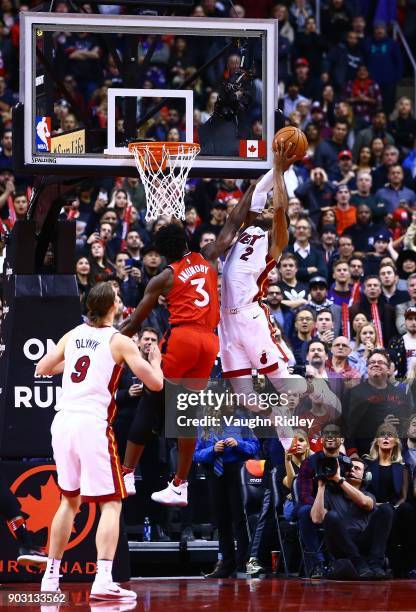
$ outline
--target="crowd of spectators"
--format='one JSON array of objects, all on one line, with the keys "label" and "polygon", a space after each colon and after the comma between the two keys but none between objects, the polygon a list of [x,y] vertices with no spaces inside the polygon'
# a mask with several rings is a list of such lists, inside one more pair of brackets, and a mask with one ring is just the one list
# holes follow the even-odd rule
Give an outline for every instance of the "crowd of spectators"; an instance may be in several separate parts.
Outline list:
[{"label": "crowd of spectators", "polygon": [[[299,518],[304,548],[313,556],[310,570],[322,576],[323,555],[317,541],[316,523],[327,523],[330,554],[352,558],[362,578],[383,577],[385,552],[378,549],[371,566],[364,564],[357,542],[334,551],[331,541],[344,535],[335,514],[337,504],[330,500],[325,512],[314,503],[318,489],[310,459],[315,455],[342,451],[355,458],[367,456],[373,475],[373,491],[366,501],[345,491],[346,496],[371,515],[386,503],[392,510],[370,524],[395,530],[396,541],[404,545],[406,529],[415,513],[416,439],[413,411],[416,365],[416,122],[410,98],[396,96],[396,89],[404,71],[402,47],[392,38],[389,24],[377,17],[378,3],[337,0],[322,1],[321,32],[317,32],[315,3],[301,0],[275,2],[243,0],[230,9],[226,3],[203,0],[189,13],[195,17],[271,17],[279,19],[279,55],[280,107],[289,123],[303,128],[310,144],[305,158],[294,165],[298,183],[289,200],[289,246],[270,275],[266,300],[280,340],[286,343],[292,369],[314,379],[303,397],[292,394],[290,407],[294,414],[314,417],[315,429],[304,436],[308,446],[280,456],[279,465],[288,467],[285,484],[289,493],[297,472],[301,481]],[[163,216],[150,224],[143,219],[147,201],[139,178],[90,179],[62,204],[61,218],[76,222],[76,272],[83,315],[87,294],[96,281],[111,280],[119,296],[118,325],[138,304],[148,283],[166,264],[152,245],[155,233],[172,219]],[[93,36],[83,32],[66,37],[63,33],[55,38],[56,52],[62,59],[62,78],[70,95],[56,101],[54,133],[77,128],[79,113],[92,117],[97,127],[107,125],[106,88],[122,83],[112,55],[105,56]],[[19,19],[18,7],[9,0],[2,0],[0,14],[0,202],[1,254],[5,245],[3,238],[17,220],[26,218],[31,182],[13,173],[11,107],[17,99]],[[185,227],[191,249],[196,251],[217,237],[230,212],[249,185],[247,180],[223,179],[191,179],[187,185]],[[183,38],[167,37],[159,41],[143,87],[155,88],[160,80],[176,85],[194,71],[196,49],[188,49]],[[196,81],[196,121],[201,125],[212,115],[222,79],[240,64],[235,50],[216,75],[214,71]],[[159,139],[181,140],[184,120],[173,107],[145,129]],[[168,311],[163,298],[143,325],[157,339],[168,330]],[[227,438],[250,449],[250,453],[229,454],[239,465],[250,456],[259,455],[260,444],[245,442],[241,432],[228,432]],[[401,2],[394,18],[413,17],[406,20],[407,34],[414,38],[414,2]],[[344,423],[345,433],[319,437],[328,420]],[[208,434],[198,442],[196,460],[203,463],[209,454]],[[126,402],[141,394],[130,379],[124,388]],[[139,64],[153,39],[141,36],[137,57]],[[414,573],[416,545],[412,541],[405,570]],[[261,120],[251,116],[251,138],[261,138]],[[241,536],[246,551],[238,550],[239,565],[248,554],[249,540]],[[62,0],[55,2],[56,12],[68,12],[69,6]],[[223,453],[227,444],[211,439],[216,453]],[[223,490],[214,476],[211,485],[216,497]],[[312,386],[321,379],[327,387],[319,393]],[[358,459],[354,467],[363,477],[364,469]],[[236,464],[224,471],[236,478]],[[360,518],[360,530],[368,528],[368,520]],[[44,268],[53,272],[53,261],[47,261]],[[344,517],[350,506],[339,510]],[[240,534],[242,517],[238,514]]]}]

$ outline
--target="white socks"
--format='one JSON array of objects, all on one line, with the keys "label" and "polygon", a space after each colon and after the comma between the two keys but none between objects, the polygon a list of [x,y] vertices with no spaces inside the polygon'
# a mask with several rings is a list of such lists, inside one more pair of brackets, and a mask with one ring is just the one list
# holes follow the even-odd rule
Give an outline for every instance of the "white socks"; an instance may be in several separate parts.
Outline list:
[{"label": "white socks", "polygon": [[112,568],[113,560],[99,559],[97,561],[97,569],[96,580],[100,582],[112,582]]},{"label": "white socks", "polygon": [[46,579],[54,579],[59,580],[59,573],[61,561],[61,559],[58,559],[48,558],[45,573],[43,578]]}]

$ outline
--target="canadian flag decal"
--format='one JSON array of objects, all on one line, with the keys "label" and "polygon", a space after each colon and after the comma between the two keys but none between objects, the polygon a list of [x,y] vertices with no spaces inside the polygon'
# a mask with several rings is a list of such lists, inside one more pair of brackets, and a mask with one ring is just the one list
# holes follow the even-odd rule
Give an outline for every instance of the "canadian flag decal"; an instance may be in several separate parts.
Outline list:
[{"label": "canadian flag decal", "polygon": [[240,157],[253,158],[261,158],[266,157],[266,140],[240,140],[239,155]]}]

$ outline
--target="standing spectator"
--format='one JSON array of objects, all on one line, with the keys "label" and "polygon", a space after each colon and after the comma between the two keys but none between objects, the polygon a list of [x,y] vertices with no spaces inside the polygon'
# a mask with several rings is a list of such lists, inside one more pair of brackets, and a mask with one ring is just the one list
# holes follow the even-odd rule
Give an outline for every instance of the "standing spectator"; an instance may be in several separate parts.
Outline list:
[{"label": "standing spectator", "polygon": [[338,248],[336,252],[332,255],[328,263],[328,280],[332,279],[333,273],[333,269],[335,262],[339,261],[348,262],[351,258],[353,254],[354,250],[354,246],[352,241],[349,236],[341,236],[338,241]]},{"label": "standing spectator", "polygon": [[131,259],[135,260],[135,262],[139,262],[141,259],[141,250],[143,247],[143,242],[139,234],[136,230],[132,229],[133,230],[129,230],[126,236],[126,251]]},{"label": "standing spectator", "polygon": [[279,26],[279,36],[285,37],[293,45],[294,39],[294,31],[290,23],[288,10],[286,5],[282,4],[278,4],[271,8],[271,18],[279,20],[278,28]]},{"label": "standing spectator", "polygon": [[375,138],[380,138],[384,145],[389,144],[394,145],[394,138],[387,130],[387,117],[384,111],[379,110],[373,115],[370,127],[360,130],[356,137],[353,148],[353,153],[354,161],[357,161],[358,153],[363,146],[370,146],[372,142]]},{"label": "standing spectator", "polygon": [[322,226],[320,233],[320,238],[321,244],[317,247],[319,252],[321,253],[325,261],[327,264],[336,249],[337,237],[336,225],[326,224]]},{"label": "standing spectator", "polygon": [[329,291],[329,298],[336,304],[340,306],[344,304],[349,305],[352,293],[350,283],[351,280],[348,262],[339,260],[333,265],[333,275],[335,280]]},{"label": "standing spectator", "polygon": [[330,43],[335,44],[341,41],[351,26],[352,13],[346,4],[345,0],[329,0],[328,6],[322,10],[322,32],[325,37]]},{"label": "standing spectator", "polygon": [[266,301],[271,317],[279,324],[282,329],[285,329],[285,314],[287,315],[282,308],[282,304],[283,294],[281,289],[278,284],[269,284],[267,294]]},{"label": "standing spectator", "polygon": [[145,247],[141,250],[142,260],[142,283],[146,286],[150,279],[156,276],[161,270],[162,261],[161,257],[152,244],[150,244]]},{"label": "standing spectator", "polygon": [[329,181],[326,173],[321,167],[317,167],[311,170],[310,178],[298,187],[295,191],[296,197],[300,199],[304,207],[308,212],[312,220],[316,222],[322,209],[333,205],[334,188]]},{"label": "standing spectator", "polygon": [[350,31],[345,35],[345,40],[330,48],[327,58],[329,66],[329,72],[332,78],[333,83],[337,93],[343,92],[346,84],[350,81],[354,80],[358,67],[363,61],[363,52],[358,40],[358,36],[354,31]]},{"label": "standing spectator", "polygon": [[144,290],[140,283],[141,281],[141,272],[139,268],[128,264],[129,257],[127,253],[119,252],[115,259],[115,271],[120,289],[120,295],[125,307],[130,308],[135,308],[139,302],[143,295]]},{"label": "standing spectator", "polygon": [[306,26],[306,22],[308,18],[313,15],[313,12],[310,3],[306,0],[294,0],[290,7],[289,14],[291,22],[297,34],[298,33],[303,32]]},{"label": "standing spectator", "polygon": [[299,85],[296,80],[291,76],[287,81],[286,88],[287,92],[284,96],[283,101],[283,112],[286,117],[289,117],[297,108],[298,103],[303,101],[307,101],[309,99],[299,93]]},{"label": "standing spectator", "polygon": [[387,204],[387,209],[388,213],[392,213],[404,203],[406,207],[412,208],[416,203],[416,193],[411,189],[407,188],[404,184],[404,173],[403,168],[398,163],[389,167],[388,172],[388,184],[376,192],[376,198],[382,198]]},{"label": "standing spectator", "polygon": [[328,309],[324,309],[319,311],[316,315],[315,326],[315,333],[313,337],[314,341],[316,339],[322,342],[325,346],[329,352],[330,349],[335,336],[334,329],[334,323],[333,316],[332,312]]},{"label": "standing spectator", "polygon": [[348,82],[346,92],[347,100],[352,106],[355,119],[355,126],[356,130],[364,129],[370,124],[371,118],[376,110],[382,106],[382,99],[380,89],[378,85],[374,80],[370,78],[368,70],[365,65],[360,65],[357,71],[356,78]]},{"label": "standing spectator", "polygon": [[386,113],[390,114],[393,110],[395,102],[396,90],[397,83],[401,79],[403,71],[403,62],[401,50],[398,44],[387,35],[386,25],[383,21],[379,21],[374,24],[374,32],[373,37],[365,46],[365,53],[370,74],[380,87],[383,99],[383,107]]},{"label": "standing spectator", "polygon": [[305,58],[298,58],[295,63],[295,79],[298,84],[300,94],[310,100],[313,100],[318,98],[320,94],[320,87],[319,82],[310,75],[309,61]]},{"label": "standing spectator", "polygon": [[389,131],[394,137],[396,146],[401,149],[402,154],[407,154],[413,147],[414,142],[416,138],[416,120],[414,117],[412,110],[412,101],[407,97],[402,96],[398,101],[396,105],[396,108],[393,114],[394,118],[389,124]]},{"label": "standing spectator", "polygon": [[350,204],[350,200],[351,194],[348,185],[339,185],[335,196],[336,202],[335,213],[337,221],[337,231],[338,235],[342,235],[345,229],[356,222],[356,208]]},{"label": "standing spectator", "polygon": [[[228,578],[236,571],[245,571],[249,542],[248,526],[243,503],[240,476],[241,467],[244,461],[255,457],[261,446],[249,428],[236,425],[226,426],[222,417],[232,415],[238,421],[238,415],[243,416],[240,412],[235,410],[231,405],[214,416],[221,418],[221,426],[214,428],[205,428],[197,442],[194,455],[194,461],[202,463],[206,467],[210,494],[214,509],[217,523],[219,539],[219,548],[223,557],[221,566],[206,577],[213,578]],[[237,551],[235,551],[235,539],[237,543]]]},{"label": "standing spectator", "polygon": [[299,268],[297,276],[300,281],[307,282],[312,275],[318,274],[324,277],[326,268],[322,257],[318,251],[310,244],[310,240],[312,231],[311,223],[306,219],[301,219],[296,223],[295,234],[295,242],[287,248],[287,251],[295,254]]},{"label": "standing spectator", "polygon": [[393,306],[406,302],[408,295],[407,291],[402,291],[397,288],[398,280],[397,270],[393,264],[387,262],[380,265],[379,276],[382,288],[382,291],[387,303]]},{"label": "standing spectator", "polygon": [[333,324],[335,336],[336,336],[340,333],[341,325],[341,307],[333,303],[328,297],[328,291],[327,282],[324,277],[316,276],[311,278],[309,287],[310,293],[310,298],[307,305],[317,314],[322,310],[328,310],[332,313]]},{"label": "standing spectator", "polygon": [[[396,165],[400,165],[399,156],[399,151],[397,147],[393,145],[386,145],[382,154],[381,164],[373,170],[373,191],[376,191],[382,187],[384,187],[388,179],[388,172],[391,166]],[[404,185],[411,189],[413,188],[413,179],[411,171],[406,168],[404,170]]]},{"label": "standing spectator", "polygon": [[92,286],[91,273],[91,266],[89,261],[87,257],[82,256],[77,258],[76,265],[76,275],[79,294],[81,306],[81,311],[83,315],[87,315],[86,302],[87,298]]},{"label": "standing spectator", "polygon": [[396,305],[396,327],[399,334],[404,334],[406,330],[405,319],[405,313],[407,309],[412,307],[416,307],[416,273],[413,273],[408,277],[407,282],[407,292],[410,299],[400,304]]},{"label": "standing spectator", "polygon": [[346,122],[342,120],[337,120],[333,128],[332,138],[324,140],[317,146],[314,159],[315,166],[321,167],[328,173],[335,173],[337,170],[338,156],[342,151],[346,149],[346,140],[348,132],[348,126]]},{"label": "standing spectator", "polygon": [[347,386],[349,387],[353,386],[359,382],[361,375],[359,371],[351,366],[348,358],[351,352],[351,349],[348,338],[344,336],[337,336],[332,344],[331,351],[332,355],[326,363],[326,368],[327,372],[332,372],[336,375],[341,377],[344,383],[347,382]]},{"label": "standing spectator", "polygon": [[281,278],[279,285],[283,294],[283,300],[300,301],[300,304],[307,296],[307,284],[298,280],[298,259],[294,253],[284,253],[280,259],[279,264],[279,269]]},{"label": "standing spectator", "polygon": [[358,303],[352,305],[350,309],[350,320],[354,317],[357,312],[362,312],[366,315],[368,320],[373,321],[377,330],[377,341],[381,346],[385,346],[396,333],[395,322],[395,311],[394,307],[389,305],[382,294],[381,284],[379,278],[375,276],[369,276],[365,278],[363,292]]},{"label": "standing spectator", "polygon": [[375,236],[380,232],[380,226],[376,224],[372,221],[372,214],[368,204],[363,203],[356,206],[356,212],[357,222],[349,226],[344,230],[343,235],[351,238],[353,242],[355,250],[364,253],[368,252],[374,243]]},{"label": "standing spectator", "polygon": [[306,21],[304,32],[297,33],[295,49],[297,57],[301,57],[308,58],[311,74],[315,78],[319,78],[322,70],[322,58],[327,46],[322,36],[317,33],[315,17],[311,16]]},{"label": "standing spectator", "polygon": [[330,174],[330,179],[332,183],[339,186],[346,184],[350,190],[356,188],[355,172],[353,169],[352,154],[347,148],[339,153],[338,158],[338,162],[336,171],[332,174]]}]

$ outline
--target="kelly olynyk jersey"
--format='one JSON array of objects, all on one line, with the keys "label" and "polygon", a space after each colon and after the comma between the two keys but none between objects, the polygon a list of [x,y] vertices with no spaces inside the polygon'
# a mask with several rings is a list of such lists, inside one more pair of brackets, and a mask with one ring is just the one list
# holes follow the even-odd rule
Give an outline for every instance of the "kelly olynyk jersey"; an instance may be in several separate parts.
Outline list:
[{"label": "kelly olynyk jersey", "polygon": [[275,260],[269,254],[268,232],[256,226],[248,226],[240,235],[230,251],[224,264],[222,276],[221,304],[222,308],[230,309],[244,306],[257,301],[262,298],[267,287],[268,274],[276,264]]},{"label": "kelly olynyk jersey", "polygon": [[173,274],[173,284],[167,298],[170,316],[169,321],[171,325],[186,324],[203,326],[213,330],[219,323],[219,309],[217,279],[217,273],[210,264],[200,253],[189,252],[179,261],[170,264]]},{"label": "kelly olynyk jersey", "polygon": [[62,393],[54,409],[72,412],[93,414],[97,418],[112,422],[116,412],[115,395],[122,368],[116,364],[111,354],[110,341],[113,335],[119,332],[113,327],[103,327],[97,328],[86,324],[82,324],[74,329],[70,334],[65,347],[65,363],[62,381]]}]

